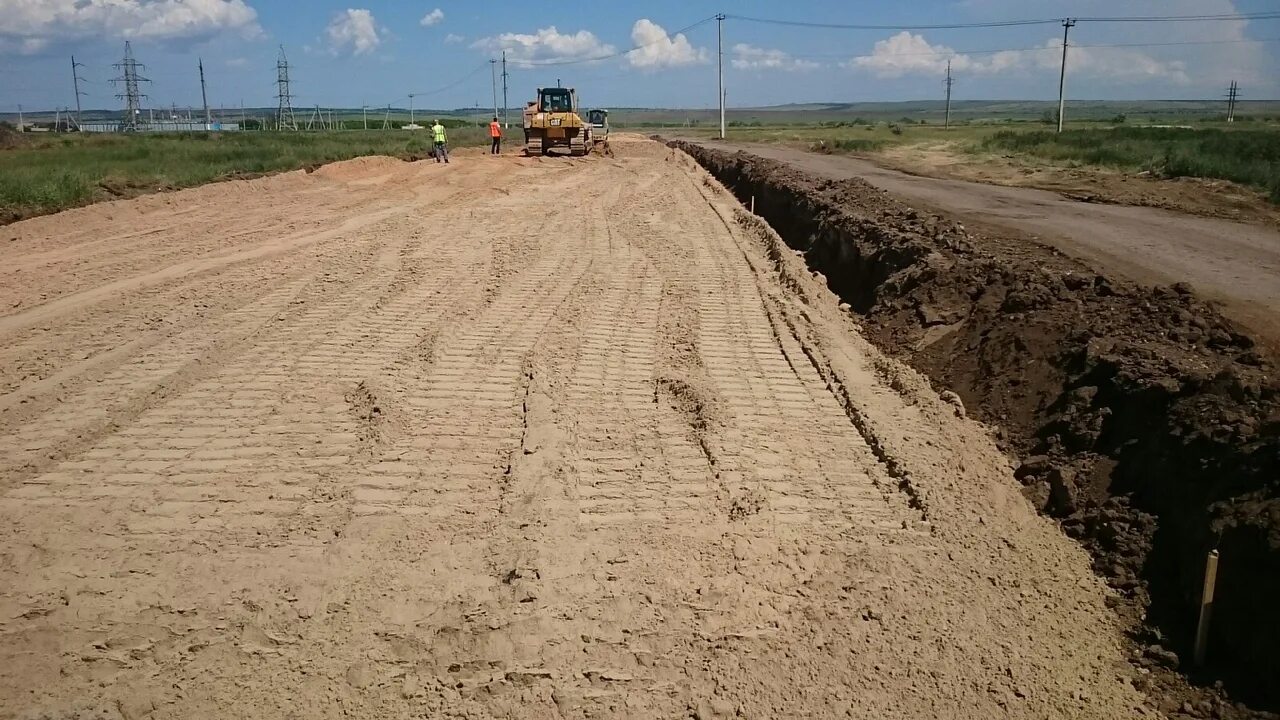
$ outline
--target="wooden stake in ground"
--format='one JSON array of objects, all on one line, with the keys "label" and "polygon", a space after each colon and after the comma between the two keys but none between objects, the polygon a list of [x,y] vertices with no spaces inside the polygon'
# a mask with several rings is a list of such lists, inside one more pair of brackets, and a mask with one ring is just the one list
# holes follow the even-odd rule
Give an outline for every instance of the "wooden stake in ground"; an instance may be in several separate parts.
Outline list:
[{"label": "wooden stake in ground", "polygon": [[1210,552],[1207,558],[1197,632],[1194,649],[1194,662],[1196,666],[1204,666],[1207,649],[1207,642],[1215,590],[1219,551],[1215,549]]}]

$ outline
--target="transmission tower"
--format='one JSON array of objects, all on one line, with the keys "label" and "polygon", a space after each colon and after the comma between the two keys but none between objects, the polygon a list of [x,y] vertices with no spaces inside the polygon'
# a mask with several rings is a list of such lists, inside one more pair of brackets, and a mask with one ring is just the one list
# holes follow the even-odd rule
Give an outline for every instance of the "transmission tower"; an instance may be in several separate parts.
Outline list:
[{"label": "transmission tower", "polygon": [[282,45],[277,65],[278,102],[277,119],[277,130],[298,130],[291,101],[293,97],[290,92],[289,64]]},{"label": "transmission tower", "polygon": [[143,128],[140,116],[141,99],[147,96],[140,93],[139,83],[151,81],[138,73],[146,67],[134,59],[130,42],[126,40],[124,57],[121,62],[113,65],[121,72],[121,76],[111,80],[118,86],[123,84],[124,92],[115,96],[125,101],[125,106],[119,130],[126,132],[136,132]]}]

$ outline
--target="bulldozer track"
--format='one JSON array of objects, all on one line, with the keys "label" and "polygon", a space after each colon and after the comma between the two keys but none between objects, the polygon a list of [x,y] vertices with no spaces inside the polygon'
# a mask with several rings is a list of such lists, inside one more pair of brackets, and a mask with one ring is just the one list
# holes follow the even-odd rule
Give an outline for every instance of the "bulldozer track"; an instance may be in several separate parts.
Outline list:
[{"label": "bulldozer track", "polygon": [[1022,501],[988,436],[862,340],[829,293],[741,216],[741,206],[688,158],[653,142],[614,133],[612,162],[562,164],[457,151],[450,166],[369,159],[249,182],[228,183],[17,223],[0,296],[0,690],[0,717],[566,717],[789,716],[1132,717],[1142,701],[1119,677],[1123,642],[1084,555]]}]

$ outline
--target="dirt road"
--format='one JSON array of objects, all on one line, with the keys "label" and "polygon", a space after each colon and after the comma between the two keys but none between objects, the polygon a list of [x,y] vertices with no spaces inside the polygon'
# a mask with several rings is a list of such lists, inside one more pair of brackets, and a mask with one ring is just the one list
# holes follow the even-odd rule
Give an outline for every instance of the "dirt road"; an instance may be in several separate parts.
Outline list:
[{"label": "dirt road", "polygon": [[0,339],[0,717],[103,718],[714,717],[1132,717],[1147,711],[1131,684],[1121,636],[1084,553],[1025,502],[985,431],[863,340],[826,288],[689,158],[646,140],[618,138],[616,159],[529,159],[461,153],[451,166],[367,159],[300,173],[103,205],[15,224],[1,230]]},{"label": "dirt road", "polygon": [[809,172],[839,179],[857,177],[903,198],[979,223],[1029,234],[1099,268],[1123,274],[1139,282],[1158,284],[1189,282],[1204,296],[1221,303],[1228,315],[1270,336],[1280,346],[1280,232],[1273,227],[1189,215],[1155,208],[1081,202],[1053,192],[959,180],[924,177],[882,167],[857,157],[811,153],[770,144],[705,142],[709,147],[735,148],[794,165]]}]

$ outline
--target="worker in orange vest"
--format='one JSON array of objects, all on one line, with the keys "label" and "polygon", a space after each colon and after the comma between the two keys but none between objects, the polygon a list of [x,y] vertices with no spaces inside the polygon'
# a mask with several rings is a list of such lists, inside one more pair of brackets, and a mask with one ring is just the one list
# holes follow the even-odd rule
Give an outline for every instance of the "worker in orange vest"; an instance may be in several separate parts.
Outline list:
[{"label": "worker in orange vest", "polygon": [[500,154],[500,148],[502,133],[501,127],[496,116],[489,125],[489,130],[492,143],[491,148],[491,154]]}]

